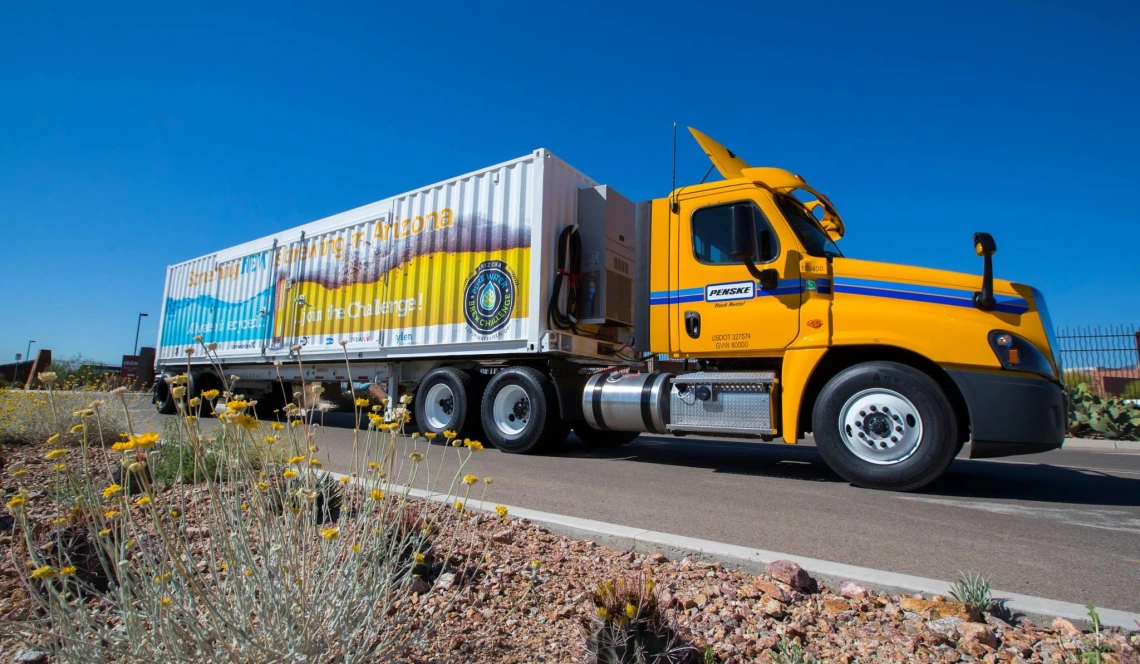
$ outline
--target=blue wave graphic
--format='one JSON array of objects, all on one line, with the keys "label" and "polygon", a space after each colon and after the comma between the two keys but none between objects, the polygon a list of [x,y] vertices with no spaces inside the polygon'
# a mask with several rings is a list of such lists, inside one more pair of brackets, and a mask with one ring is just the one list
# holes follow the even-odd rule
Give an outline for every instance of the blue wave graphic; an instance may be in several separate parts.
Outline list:
[{"label": "blue wave graphic", "polygon": [[194,337],[201,335],[205,343],[225,343],[257,341],[267,336],[272,317],[260,315],[262,311],[269,311],[270,289],[265,290],[245,300],[234,302],[223,301],[209,295],[200,295],[190,298],[167,298],[166,303],[162,336],[160,342],[161,346],[190,346],[194,344]]}]

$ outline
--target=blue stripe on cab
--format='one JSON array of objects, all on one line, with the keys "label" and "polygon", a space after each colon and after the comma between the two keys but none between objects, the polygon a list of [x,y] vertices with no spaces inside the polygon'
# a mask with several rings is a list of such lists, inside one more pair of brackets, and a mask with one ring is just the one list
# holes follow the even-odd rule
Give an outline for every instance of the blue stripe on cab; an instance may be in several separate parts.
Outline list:
[{"label": "blue stripe on cab", "polygon": [[[899,282],[881,281],[840,277],[836,277],[834,289],[835,293],[846,293],[964,307],[973,307],[973,291],[968,289],[939,287]],[[1005,295],[995,295],[996,305],[994,310],[1003,313],[1022,314],[1029,310],[1028,302],[1023,298]]]}]

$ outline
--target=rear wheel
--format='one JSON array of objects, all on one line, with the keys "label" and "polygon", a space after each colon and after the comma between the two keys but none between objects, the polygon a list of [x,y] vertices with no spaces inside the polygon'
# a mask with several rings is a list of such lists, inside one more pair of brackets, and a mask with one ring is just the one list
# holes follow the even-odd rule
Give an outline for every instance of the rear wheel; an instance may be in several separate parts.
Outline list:
[{"label": "rear wheel", "polygon": [[166,415],[174,414],[176,411],[176,406],[172,391],[172,387],[168,381],[169,374],[163,374],[156,377],[153,389],[153,394],[152,401],[155,406],[158,413]]},{"label": "rear wheel", "polygon": [[890,362],[868,362],[851,367],[834,376],[821,391],[813,409],[813,434],[820,453],[831,468],[853,484],[871,488],[905,491],[917,489],[937,479],[949,466],[958,450],[956,420],[951,405],[936,382],[924,373],[906,365]]},{"label": "rear wheel", "polygon": [[497,448],[508,453],[529,453],[563,441],[568,433],[568,424],[561,418],[555,389],[550,377],[530,367],[508,367],[491,378],[484,393],[481,412],[483,426],[487,439]]},{"label": "rear wheel", "polygon": [[600,430],[590,427],[584,420],[573,423],[573,430],[576,436],[588,447],[601,448],[610,448],[619,447],[629,443],[639,437],[640,432],[632,432]]},{"label": "rear wheel", "polygon": [[460,437],[469,437],[477,433],[479,419],[477,386],[471,375],[464,371],[451,367],[440,367],[430,372],[421,380],[414,403],[415,419],[422,433],[436,434],[433,442],[444,443],[443,433],[448,430],[453,431]]},{"label": "rear wheel", "polygon": [[[200,414],[204,417],[210,416],[213,412],[213,402],[202,397],[202,393],[214,389],[221,391],[222,387],[222,382],[218,377],[211,373],[205,373],[201,374],[190,374],[187,386],[187,391],[191,398],[200,398]],[[190,414],[196,414],[193,408],[190,408]]]}]

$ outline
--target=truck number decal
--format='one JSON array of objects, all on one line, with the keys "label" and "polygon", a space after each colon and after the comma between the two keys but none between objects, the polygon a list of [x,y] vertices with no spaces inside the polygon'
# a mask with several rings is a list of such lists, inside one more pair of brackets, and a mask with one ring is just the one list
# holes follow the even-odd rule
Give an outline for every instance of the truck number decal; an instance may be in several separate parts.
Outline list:
[{"label": "truck number decal", "polygon": [[755,297],[755,283],[751,281],[736,282],[706,285],[705,300],[711,302],[752,299]]},{"label": "truck number decal", "polygon": [[713,335],[712,339],[715,349],[721,350],[728,349],[743,349],[751,347],[751,334],[748,332],[739,332],[737,333],[730,333]]}]

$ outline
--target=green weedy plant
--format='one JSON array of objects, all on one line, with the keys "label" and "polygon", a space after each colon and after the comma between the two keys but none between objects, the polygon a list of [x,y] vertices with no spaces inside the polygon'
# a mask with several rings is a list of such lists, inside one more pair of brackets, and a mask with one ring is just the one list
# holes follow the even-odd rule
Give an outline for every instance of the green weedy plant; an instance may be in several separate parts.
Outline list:
[{"label": "green weedy plant", "polygon": [[[62,664],[103,661],[220,662],[335,662],[342,664],[398,660],[433,633],[461,593],[445,594],[430,616],[411,595],[437,591],[421,575],[429,563],[471,579],[489,550],[476,544],[462,508],[479,478],[461,473],[480,443],[448,435],[459,463],[451,483],[433,481],[443,470],[429,467],[433,448],[421,438],[398,437],[396,430],[407,417],[407,396],[384,413],[369,412],[370,426],[354,431],[353,474],[330,481],[320,465],[316,423],[311,418],[263,422],[252,415],[256,404],[241,396],[232,378],[221,388],[188,399],[185,376],[171,379],[185,454],[178,452],[176,477],[201,478],[199,483],[175,481],[168,491],[159,489],[151,471],[163,436],[135,429],[124,388],[111,392],[124,414],[126,437],[116,441],[120,429],[106,430],[105,403],[63,412],[68,396],[54,393],[55,377],[46,372],[39,376],[54,428],[44,459],[54,465],[55,520],[41,539],[27,511],[30,491],[22,485],[6,504],[15,518],[15,568],[31,570],[23,580],[33,603],[34,619],[0,623],[0,632],[22,639]],[[409,488],[416,483],[456,501],[456,508],[410,499]],[[261,443],[286,449],[287,461],[263,464],[254,452]],[[202,430],[199,419],[206,401],[213,402],[219,434]],[[276,486],[287,497],[289,509],[272,509]],[[91,450],[106,447],[110,463],[98,463]],[[223,375],[212,346],[202,345],[219,375]],[[334,512],[330,495],[335,491],[342,507]],[[69,445],[59,432],[69,432],[79,440]],[[211,455],[219,460],[213,471],[207,464]],[[438,531],[434,546],[424,540]],[[531,588],[519,587],[519,601]]]},{"label": "green weedy plant", "polygon": [[1100,619],[1094,605],[1090,603],[1086,607],[1090,621],[1093,626],[1093,632],[1090,639],[1085,639],[1074,659],[1071,655],[1066,657],[1066,661],[1082,664],[1107,664],[1108,660],[1105,655],[1112,652],[1112,648],[1103,641]]},{"label": "green weedy plant", "polygon": [[770,651],[772,655],[772,661],[778,664],[816,664],[816,658],[804,650],[800,644],[795,642],[790,641],[784,636],[775,648]]},{"label": "green weedy plant", "polygon": [[594,596],[596,616],[589,621],[586,647],[590,664],[696,664],[701,660],[696,648],[683,642],[674,623],[670,620],[661,604],[652,579],[620,579],[599,584]]},{"label": "green weedy plant", "polygon": [[1080,383],[1070,394],[1071,406],[1070,433],[1077,435],[1091,431],[1110,439],[1125,439],[1140,440],[1140,407],[1132,405],[1117,397],[1103,397],[1090,390],[1087,383]]},{"label": "green weedy plant", "polygon": [[992,597],[991,582],[984,578],[980,574],[959,572],[961,578],[951,584],[950,596],[955,600],[963,603],[981,615],[988,613],[995,607],[996,603]]}]

